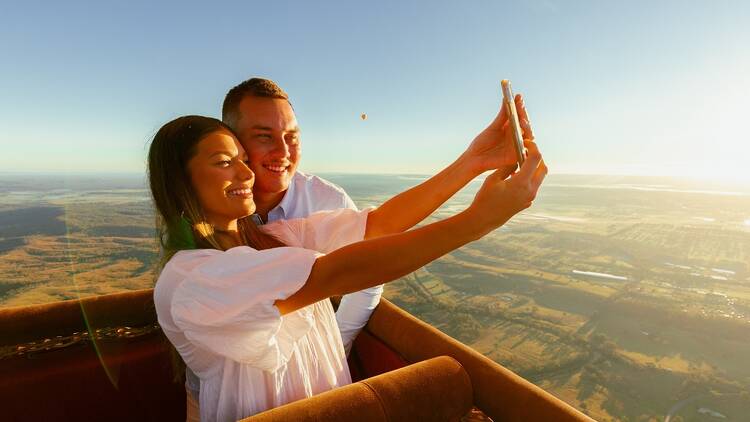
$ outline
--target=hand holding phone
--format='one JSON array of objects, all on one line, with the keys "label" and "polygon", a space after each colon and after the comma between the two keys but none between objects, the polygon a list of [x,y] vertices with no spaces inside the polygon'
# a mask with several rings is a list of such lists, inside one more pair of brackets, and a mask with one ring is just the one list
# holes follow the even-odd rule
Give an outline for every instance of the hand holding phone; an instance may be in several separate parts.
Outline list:
[{"label": "hand holding phone", "polygon": [[523,137],[514,98],[509,80],[505,79],[501,81],[503,96],[507,112],[511,130],[514,138],[514,147],[516,154],[519,169],[525,160]]}]

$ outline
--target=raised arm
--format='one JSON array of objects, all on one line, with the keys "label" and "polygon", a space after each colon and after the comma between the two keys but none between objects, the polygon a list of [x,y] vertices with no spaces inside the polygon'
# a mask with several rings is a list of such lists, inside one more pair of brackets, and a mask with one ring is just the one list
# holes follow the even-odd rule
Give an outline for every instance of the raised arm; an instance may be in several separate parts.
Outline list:
[{"label": "raised arm", "polygon": [[464,211],[452,217],[407,232],[361,241],[334,251],[317,259],[304,286],[287,299],[275,302],[281,313],[285,314],[331,296],[354,292],[380,283],[394,280],[415,270],[445,254],[465,244],[478,239],[503,224],[515,214],[530,206],[546,174],[547,169],[534,142],[527,141],[528,157],[520,171],[508,179],[499,169],[486,179],[471,205]]},{"label": "raised arm", "polygon": [[[422,221],[478,175],[489,170],[498,169],[505,179],[516,167],[516,159],[513,147],[513,141],[504,102],[499,113],[486,129],[481,132],[459,158],[439,173],[422,183],[390,199],[369,214],[365,235],[366,239],[405,231]],[[519,93],[515,99],[525,139],[533,139],[533,135],[521,95]]]}]

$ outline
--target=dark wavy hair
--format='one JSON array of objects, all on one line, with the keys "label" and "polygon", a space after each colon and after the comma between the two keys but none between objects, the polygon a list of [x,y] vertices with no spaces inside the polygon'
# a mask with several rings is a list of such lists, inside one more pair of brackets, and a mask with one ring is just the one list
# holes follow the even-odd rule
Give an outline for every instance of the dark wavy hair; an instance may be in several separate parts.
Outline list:
[{"label": "dark wavy hair", "polygon": [[[213,227],[206,219],[191,183],[187,162],[195,155],[198,143],[208,135],[218,131],[225,131],[235,136],[232,130],[218,119],[192,115],[177,118],[164,125],[155,135],[150,145],[148,157],[148,175],[150,188],[156,211],[156,224],[161,251],[160,269],[180,250],[202,248],[223,249],[214,236]],[[249,217],[238,219],[238,229],[245,244],[256,249],[266,249],[285,245],[282,242],[260,231]],[[184,383],[185,367],[184,361],[171,343],[164,338],[170,350],[171,362],[175,384]]]},{"label": "dark wavy hair", "polygon": [[[148,157],[148,175],[150,188],[156,211],[158,236],[162,251],[162,264],[166,263],[178,250],[200,248],[223,249],[215,237],[213,227],[207,220],[193,188],[188,170],[188,162],[195,155],[198,143],[209,134],[224,131],[236,137],[231,128],[217,119],[202,116],[190,115],[177,118],[162,126],[154,137],[150,145]],[[249,217],[238,219],[238,229],[245,245],[258,249],[265,249],[284,246],[282,242],[260,231]]]}]

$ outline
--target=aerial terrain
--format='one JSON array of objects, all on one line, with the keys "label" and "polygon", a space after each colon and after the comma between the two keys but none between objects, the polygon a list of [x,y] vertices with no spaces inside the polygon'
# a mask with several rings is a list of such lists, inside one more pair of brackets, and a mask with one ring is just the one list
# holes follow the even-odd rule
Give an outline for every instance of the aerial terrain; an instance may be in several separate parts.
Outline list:
[{"label": "aerial terrain", "polygon": [[[750,421],[750,188],[739,185],[722,185],[665,178],[550,175],[533,206],[496,231],[386,286],[384,297],[599,420],[636,421]],[[152,287],[159,258],[153,212],[143,176],[37,175],[0,174],[0,307],[14,307]],[[346,189],[360,207],[375,205],[425,178],[412,175],[356,175],[334,174],[325,176]],[[474,182],[429,218],[428,222],[466,208],[480,183]]]}]

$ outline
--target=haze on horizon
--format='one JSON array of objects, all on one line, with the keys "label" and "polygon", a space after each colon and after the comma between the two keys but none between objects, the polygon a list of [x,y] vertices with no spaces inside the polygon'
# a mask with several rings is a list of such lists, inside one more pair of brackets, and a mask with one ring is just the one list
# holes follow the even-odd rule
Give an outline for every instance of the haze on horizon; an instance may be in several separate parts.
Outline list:
[{"label": "haze on horizon", "polygon": [[252,75],[275,79],[290,95],[302,129],[303,149],[302,170],[319,173],[432,173],[453,160],[496,113],[500,100],[499,79],[510,78],[518,92],[524,92],[539,143],[553,173],[647,175],[750,181],[745,161],[750,154],[750,140],[743,125],[750,102],[750,51],[750,5],[746,2],[643,2],[624,4],[536,0],[522,3],[478,3],[468,7],[448,2],[328,3],[324,5],[290,2],[268,5],[233,2],[219,6],[180,2],[109,4],[90,2],[55,4],[27,3],[6,6],[0,21],[0,52],[7,63],[0,70],[1,169],[13,172],[143,172],[147,141],[164,122],[183,114],[219,116],[222,99],[228,89]]}]

